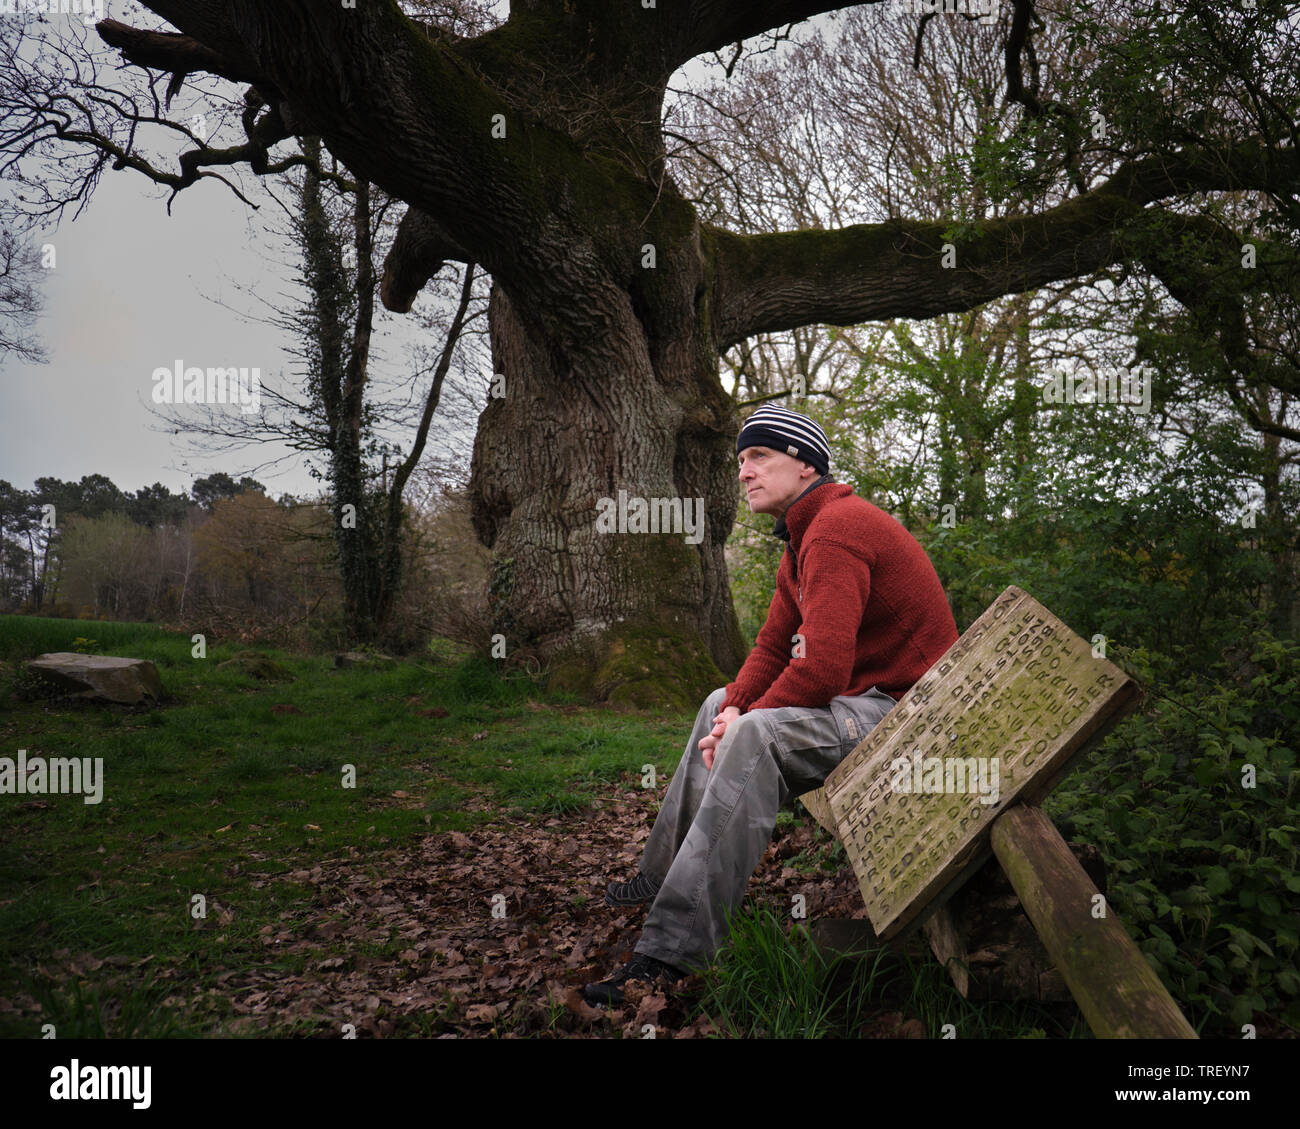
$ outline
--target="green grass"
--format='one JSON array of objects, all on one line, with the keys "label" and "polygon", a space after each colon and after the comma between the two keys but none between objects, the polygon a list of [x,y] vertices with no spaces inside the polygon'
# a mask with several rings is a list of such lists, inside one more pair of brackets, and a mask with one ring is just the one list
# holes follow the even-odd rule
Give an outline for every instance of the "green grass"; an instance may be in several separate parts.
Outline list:
[{"label": "green grass", "polygon": [[851,1036],[874,985],[878,962],[824,954],[811,942],[805,929],[797,924],[788,933],[777,915],[768,907],[749,905],[731,919],[730,942],[706,977],[708,987],[700,1006],[723,1034],[733,1038],[807,1039]]},{"label": "green grass", "polygon": [[[0,616],[0,661],[31,657],[39,653],[74,650],[108,654],[123,648],[162,647],[151,654],[140,653],[138,657],[147,657],[158,661],[157,655],[178,656],[183,651],[187,658],[191,646],[186,636],[170,635],[157,626],[149,624],[75,620],[25,616]],[[73,641],[79,639],[94,640],[94,647],[73,646]]]},{"label": "green grass", "polygon": [[75,979],[60,985],[48,977],[36,975],[25,978],[24,985],[42,1006],[41,1037],[68,1039],[182,1038],[196,1036],[200,1033],[191,1027],[165,989],[140,985],[115,985],[116,990],[101,992],[100,988]]},{"label": "green grass", "polygon": [[[216,985],[208,933],[196,932],[188,912],[191,896],[200,892],[239,911],[222,932],[221,966],[295,967],[260,943],[259,929],[281,920],[286,883],[257,885],[258,879],[439,831],[465,829],[503,815],[579,816],[621,780],[631,785],[649,761],[661,776],[671,774],[689,718],[617,714],[546,697],[524,678],[502,679],[488,660],[335,670],[331,657],[302,657],[263,648],[294,680],[267,684],[217,665],[243,648],[208,643],[206,658],[192,658],[190,638],[143,625],[0,616],[0,755],[103,757],[104,801],[89,806],[78,796],[39,796],[45,807],[29,806],[22,796],[0,796],[0,998],[19,990],[38,998],[64,1031],[220,1034],[220,1013],[205,1028],[188,1019],[152,1028],[135,1017],[157,1009],[130,986],[134,965],[147,958],[186,969],[186,993],[196,997]],[[138,709],[32,697],[22,661],[44,651],[76,649],[151,659],[158,666],[168,698],[156,709]],[[61,950],[115,959],[83,984],[55,985],[39,969]],[[0,1008],[0,1036],[34,1036],[29,1024],[18,1024]],[[345,765],[355,767],[355,788],[343,787]],[[477,796],[494,810],[469,811],[466,803]],[[449,711],[446,718],[419,715],[436,706]],[[274,712],[274,705],[293,706],[299,713]]]},{"label": "green grass", "polygon": [[884,1012],[919,1018],[926,1038],[992,1038],[1091,1037],[1084,1021],[1072,1007],[1052,1008],[1031,1003],[971,1002],[958,994],[947,974],[915,943],[900,952],[882,945],[851,954],[826,952],[814,944],[805,925],[778,914],[768,905],[749,902],[732,919],[728,944],[705,975],[706,988],[696,1013],[707,1015],[725,1037],[791,1039],[852,1038],[867,1034]]}]

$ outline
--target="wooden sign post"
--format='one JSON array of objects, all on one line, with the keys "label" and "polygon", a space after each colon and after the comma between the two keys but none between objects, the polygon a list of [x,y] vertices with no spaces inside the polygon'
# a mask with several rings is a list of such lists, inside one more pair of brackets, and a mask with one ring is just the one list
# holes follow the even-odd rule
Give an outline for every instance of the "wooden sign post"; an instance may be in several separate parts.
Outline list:
[{"label": "wooden sign post", "polygon": [[[828,777],[822,790],[805,797],[806,807],[835,830],[857,875],[871,924],[881,940],[896,939],[931,916],[996,851],[1032,922],[1091,1023],[1098,1009],[1080,998],[1095,972],[1106,980],[1106,991],[1131,1002],[1114,980],[1125,972],[1146,993],[1164,997],[1137,1010],[1159,1018],[1141,1034],[1196,1036],[1118,921],[1097,916],[1106,904],[1065,846],[1044,834],[1028,835],[1021,805],[1036,805],[1065,774],[1077,755],[1135,709],[1142,695],[1136,683],[1020,588],[1006,590]],[[1106,935],[1107,968],[1071,968],[1080,946],[1070,941],[1069,929],[1052,931],[1044,923],[1068,917],[1075,927]],[[1070,908],[1035,915],[1035,902],[1044,902],[1043,891],[1030,888],[1068,871]],[[1117,967],[1117,932],[1131,951]],[[1086,888],[1096,896],[1083,906],[1073,904]],[[1115,1028],[1111,1007],[1105,1033],[1136,1033]]]}]

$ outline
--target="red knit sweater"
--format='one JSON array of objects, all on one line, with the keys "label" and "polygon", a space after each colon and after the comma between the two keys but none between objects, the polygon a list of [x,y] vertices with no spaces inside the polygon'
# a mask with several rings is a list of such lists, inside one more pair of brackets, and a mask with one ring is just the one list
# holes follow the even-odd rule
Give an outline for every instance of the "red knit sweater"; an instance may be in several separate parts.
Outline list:
[{"label": "red knit sweater", "polygon": [[734,682],[728,685],[724,706],[747,710],[793,706],[825,706],[836,696],[861,694],[875,685],[898,700],[959,637],[940,579],[923,548],[894,517],[854,494],[848,485],[825,483],[796,499],[784,516],[790,539],[778,568],[777,584],[766,622]]}]

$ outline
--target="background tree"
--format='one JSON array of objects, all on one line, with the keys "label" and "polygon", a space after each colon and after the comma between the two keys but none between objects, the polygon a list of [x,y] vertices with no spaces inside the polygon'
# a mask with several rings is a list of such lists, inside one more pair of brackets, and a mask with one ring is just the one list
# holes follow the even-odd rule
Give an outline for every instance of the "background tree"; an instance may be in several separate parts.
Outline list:
[{"label": "background tree", "polygon": [[80,614],[86,612],[92,617],[118,620],[139,618],[149,610],[154,578],[148,551],[150,531],[120,512],[109,512],[90,518],[74,513],[69,515],[60,539],[63,561],[61,588],[63,596]]},{"label": "background tree", "polygon": [[192,485],[190,493],[194,501],[205,509],[211,512],[219,499],[233,498],[244,492],[258,492],[265,493],[265,487],[250,477],[244,476],[237,482],[226,472],[216,472],[213,474],[197,478]]},{"label": "background tree", "polygon": [[151,486],[142,487],[127,498],[126,511],[131,520],[152,529],[165,525],[176,525],[185,521],[193,504],[183,491],[177,495],[161,483],[156,482]]},{"label": "background tree", "polygon": [[[471,265],[421,313],[420,322],[437,346],[423,342],[410,351],[413,364],[397,393],[376,371],[379,335],[375,315],[375,244],[386,229],[391,240],[393,201],[352,178],[323,152],[317,138],[299,140],[306,162],[287,176],[288,200],[269,193],[285,214],[282,226],[266,225],[270,238],[287,240],[297,261],[295,274],[305,296],[300,303],[282,306],[259,294],[258,303],[275,311],[263,319],[283,330],[301,367],[292,374],[299,390],[271,383],[262,388],[263,411],[251,415],[215,408],[197,412],[187,407],[164,411],[169,430],[199,437],[222,452],[276,443],[306,461],[311,474],[324,483],[335,518],[333,528],[303,535],[324,538],[332,548],[344,593],[339,622],[343,637],[353,642],[380,640],[391,631],[408,636],[405,626],[392,624],[392,612],[401,587],[410,509],[403,498],[412,473],[425,456],[437,412],[444,429],[465,428],[466,350],[473,348],[474,323],[484,320],[486,297]],[[246,477],[239,486],[225,474],[196,484],[196,498],[209,505],[216,497],[232,497],[256,481]],[[409,443],[387,441],[386,435],[410,433]],[[450,409],[442,401],[447,389],[453,392]]]},{"label": "background tree", "polygon": [[[1006,582],[1029,584],[1060,611],[1097,617],[1108,629],[1164,645],[1194,638],[1213,645],[1208,623],[1228,624],[1257,598],[1247,557],[1231,551],[1240,490],[1261,479],[1250,467],[1261,456],[1261,440],[1228,439],[1234,429],[1225,392],[1152,349],[1153,311],[1182,309],[1156,275],[1109,269],[951,315],[838,330],[824,326],[752,339],[725,355],[741,405],[783,394],[822,419],[837,450],[836,467],[858,489],[890,509],[929,545],[964,623]],[[756,83],[688,91],[681,116],[671,122],[684,168],[683,185],[704,215],[773,229],[893,215],[901,206],[913,215],[970,217],[1042,207],[1068,197],[1071,186],[1005,175],[999,153],[1019,145],[1016,106],[994,104],[998,74],[987,41],[999,31],[930,20],[919,43],[908,21],[882,22],[865,6],[847,15],[834,33],[811,35]],[[1156,381],[1154,414],[1144,419],[1125,409],[1058,410],[1043,402],[1041,386],[1053,370],[1104,377],[1140,358]],[[756,577],[745,621],[760,623],[776,560],[769,540],[751,537],[742,519],[732,573]],[[1042,100],[1062,99],[1053,77],[1074,48],[1050,25],[1035,39]],[[1296,574],[1279,551],[1264,602],[1286,623]],[[1276,269],[1249,321],[1263,308],[1294,306],[1295,276]],[[1115,549],[1087,586],[1078,559],[1093,555],[1100,535]],[[1246,194],[1232,225],[1242,229],[1268,202]],[[1285,546],[1295,540],[1283,505],[1267,523]],[[1179,417],[1178,403],[1190,405],[1219,438],[1200,443],[1203,427]],[[1202,324],[1188,340],[1214,343],[1218,332]],[[1295,235],[1275,227],[1268,241],[1283,248]],[[1273,333],[1272,358],[1280,341],[1295,341],[1291,330]],[[1097,600],[1097,587],[1117,596],[1112,609]],[[1214,55],[1190,35],[1191,55]],[[1188,498],[1188,477],[1199,479],[1196,499]],[[1234,196],[1218,198],[1218,209],[1234,207]],[[1083,59],[1097,66],[1091,43]]]},{"label": "background tree", "polygon": [[36,569],[38,558],[35,545],[39,524],[40,512],[30,492],[18,489],[6,481],[0,481],[0,574],[3,578],[4,599],[8,610],[17,609],[30,599],[35,599],[39,592]]},{"label": "background tree", "polygon": [[18,231],[12,217],[0,213],[0,366],[10,354],[28,361],[46,361],[45,349],[31,333],[42,309],[43,299],[40,288],[44,278],[41,252]]},{"label": "background tree", "polygon": [[[373,640],[386,631],[402,578],[404,525],[408,513],[403,497],[407,482],[422,457],[452,358],[467,320],[474,291],[474,263],[466,264],[458,302],[436,363],[409,451],[395,461],[390,479],[386,460],[390,451],[375,439],[372,410],[367,403],[376,278],[372,260],[371,186],[359,181],[353,191],[353,226],[346,243],[330,224],[322,178],[314,171],[320,160],[319,139],[309,139],[306,148],[312,160],[302,176],[300,219],[295,228],[310,302],[305,311],[303,345],[309,364],[310,409],[318,438],[317,448],[327,454],[336,546],[345,598],[345,620],[352,639]],[[345,248],[357,266],[354,278],[346,266]],[[382,455],[382,474],[374,462]]]},{"label": "background tree", "polygon": [[[292,611],[298,607],[293,579],[297,559],[291,547],[296,539],[297,512],[294,508],[280,506],[264,494],[250,491],[215,503],[211,519],[195,532],[201,570],[220,584],[225,593],[226,607],[242,607],[254,612]],[[321,515],[317,510],[314,521],[320,523]],[[301,515],[310,521],[310,515],[304,510]]]}]

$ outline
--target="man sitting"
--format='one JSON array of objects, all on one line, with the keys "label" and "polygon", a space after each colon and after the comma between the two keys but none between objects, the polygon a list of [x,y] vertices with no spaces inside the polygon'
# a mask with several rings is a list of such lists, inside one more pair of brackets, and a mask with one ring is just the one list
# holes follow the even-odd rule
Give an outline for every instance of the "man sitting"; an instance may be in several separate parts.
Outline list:
[{"label": "man sitting", "polygon": [[632,960],[609,979],[583,988],[588,1002],[621,1005],[627,980],[671,980],[709,964],[727,936],[727,916],[741,906],[747,883],[771,839],[778,811],[787,799],[815,789],[959,637],[939,576],[921,546],[895,518],[830,479],[827,436],[811,418],[767,405],[747,419],[737,440],[740,479],[753,512],[776,515],[774,534],[787,542],[768,617],[735,681],[706,698],[648,839],[638,874],[630,883],[610,883],[605,900],[614,907],[652,902]]}]

